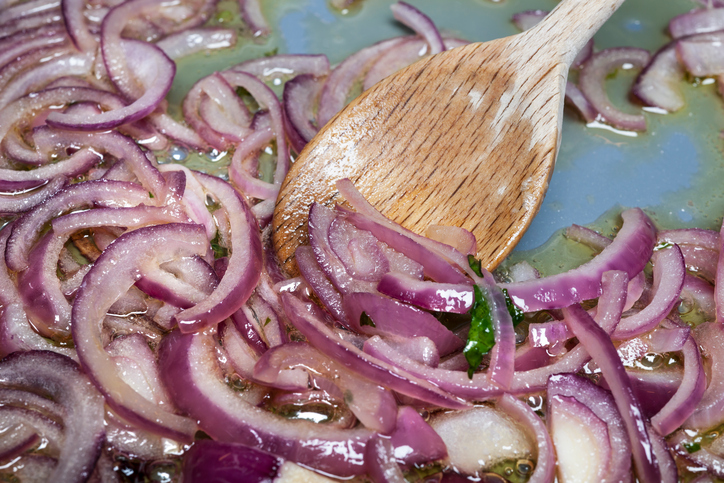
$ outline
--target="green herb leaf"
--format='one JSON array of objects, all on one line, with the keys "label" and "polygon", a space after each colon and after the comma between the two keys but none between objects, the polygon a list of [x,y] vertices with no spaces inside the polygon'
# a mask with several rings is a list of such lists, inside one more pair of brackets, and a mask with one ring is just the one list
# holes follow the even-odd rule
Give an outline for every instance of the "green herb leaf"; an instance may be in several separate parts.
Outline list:
[{"label": "green herb leaf", "polygon": [[270,317],[267,317],[263,325],[265,328],[271,321]]},{"label": "green herb leaf", "polygon": [[472,255],[468,255],[468,262],[470,267],[479,277],[483,277],[481,261],[477,259]]},{"label": "green herb leaf", "polygon": [[514,327],[524,320],[524,312],[516,305],[512,301],[508,293],[507,289],[502,289],[503,293],[505,297],[506,306],[511,316]]},{"label": "green herb leaf", "polygon": [[690,443],[684,442],[683,445],[685,449],[686,449],[689,454],[694,453],[700,450],[702,446],[698,443],[694,442]]},{"label": "green herb leaf", "polygon": [[360,326],[367,326],[376,327],[374,321],[363,311],[360,316]]},{"label": "green herb leaf", "polygon": [[481,288],[476,285],[474,287],[474,304],[470,311],[472,318],[467,342],[463,350],[463,352],[469,365],[468,375],[471,380],[474,373],[481,363],[483,356],[491,350],[495,344],[491,309],[487,299],[487,293],[483,293]]},{"label": "green herb leaf", "polygon": [[212,249],[214,253],[214,258],[217,259],[222,258],[228,256],[228,249],[220,244],[220,237],[217,231],[216,235],[214,238],[210,243]]}]

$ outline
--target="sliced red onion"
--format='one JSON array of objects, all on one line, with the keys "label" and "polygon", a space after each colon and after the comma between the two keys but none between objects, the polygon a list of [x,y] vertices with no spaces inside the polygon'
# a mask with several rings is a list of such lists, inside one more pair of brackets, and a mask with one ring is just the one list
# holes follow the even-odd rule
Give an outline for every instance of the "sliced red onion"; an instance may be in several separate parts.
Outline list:
[{"label": "sliced red onion", "polygon": [[317,119],[318,126],[323,126],[346,105],[353,87],[358,80],[369,68],[376,58],[388,50],[397,46],[406,40],[403,36],[391,39],[384,40],[373,45],[362,49],[348,57],[335,67],[328,77],[324,85],[320,98]]},{"label": "sliced red onion", "polygon": [[242,192],[248,196],[264,200],[275,200],[279,192],[279,186],[275,184],[264,181],[258,178],[258,153],[274,139],[274,133],[270,128],[264,129],[256,130],[245,138],[243,142],[237,145],[229,168],[229,177],[234,184],[239,187]]},{"label": "sliced red onion", "polygon": [[578,84],[581,90],[594,108],[598,111],[601,119],[620,129],[636,131],[642,131],[646,129],[646,120],[642,114],[630,114],[621,111],[611,103],[605,91],[604,83],[607,76],[616,69],[628,66],[635,68],[643,68],[649,63],[650,55],[647,50],[627,47],[611,48],[593,54],[581,69]]},{"label": "sliced red onion", "polygon": [[145,117],[156,109],[170,89],[175,73],[175,64],[158,48],[147,43],[128,40],[123,40],[123,49],[128,58],[145,58],[146,62],[134,64],[133,74],[144,90],[142,94],[126,107],[88,116],[82,115],[76,115],[54,112],[48,116],[47,123],[52,126],[68,129],[96,131],[109,129],[138,120]]},{"label": "sliced red onion", "polygon": [[284,306],[285,312],[295,327],[306,336],[312,345],[332,359],[365,377],[405,395],[443,407],[452,408],[463,408],[467,406],[465,402],[440,390],[437,386],[410,374],[363,352],[351,343],[339,339],[333,331],[310,311],[315,310],[310,304],[301,301],[292,295],[285,293],[280,295]]},{"label": "sliced red onion", "polygon": [[582,481],[603,481],[610,464],[613,451],[610,441],[606,423],[597,416],[586,406],[573,397],[557,395],[547,397],[548,413],[548,424],[550,428],[551,436],[556,449],[558,471],[563,481],[571,481],[576,478],[582,478]]},{"label": "sliced red onion", "polygon": [[403,274],[395,273],[387,273],[380,281],[377,288],[381,293],[427,310],[463,314],[468,312],[473,305],[473,291],[469,284],[451,284],[426,281],[421,281]]},{"label": "sliced red onion", "polygon": [[47,130],[40,130],[36,132],[35,139],[36,144],[50,146],[80,146],[92,148],[91,151],[110,154],[118,160],[122,160],[139,182],[148,189],[149,197],[155,200],[152,204],[159,204],[167,201],[168,197],[173,195],[168,184],[156,167],[153,155],[143,150],[130,138],[114,131],[96,133],[70,132]]},{"label": "sliced red onion", "polygon": [[85,278],[78,292],[73,306],[72,321],[73,338],[81,363],[97,386],[106,397],[106,401],[120,416],[147,429],[180,441],[190,441],[196,430],[195,423],[147,400],[119,377],[115,364],[101,344],[101,324],[109,307],[128,290],[143,273],[147,261],[163,262],[181,256],[204,255],[208,247],[204,231],[199,225],[183,224],[169,224],[142,228],[122,235],[103,252]]},{"label": "sliced red onion", "polygon": [[26,32],[7,38],[0,40],[0,46],[3,50],[0,54],[0,66],[4,66],[27,53],[42,48],[64,43],[68,39],[64,32],[58,28],[40,29],[26,33]]},{"label": "sliced red onion", "polygon": [[687,72],[694,76],[701,77],[724,74],[724,57],[721,53],[721,45],[724,38],[724,32],[714,32],[681,39],[676,42],[676,50]]},{"label": "sliced red onion", "polygon": [[636,314],[622,318],[611,337],[615,340],[629,339],[649,331],[659,324],[680,301],[679,296],[684,283],[685,271],[684,259],[678,246],[674,245],[670,248],[655,251],[652,258],[654,266],[654,274],[653,299],[646,307]]},{"label": "sliced red onion", "polygon": [[[566,373],[578,373],[590,357],[584,346],[579,344],[550,365],[538,365],[525,371],[519,370],[514,374],[511,392],[516,393],[528,393],[544,387],[551,375]],[[595,321],[608,335],[614,330],[620,320],[626,298],[626,286],[628,278],[625,272],[619,271],[612,271],[603,273],[602,280],[602,293],[599,300],[595,317]],[[530,356],[535,361],[541,356],[534,353]]]},{"label": "sliced red onion", "polygon": [[660,108],[670,112],[675,112],[684,107],[685,103],[681,85],[685,73],[678,58],[676,50],[676,43],[674,42],[663,47],[656,53],[649,63],[641,72],[637,78],[631,92],[647,105]]},{"label": "sliced red onion", "polygon": [[425,275],[438,282],[449,283],[469,283],[467,278],[446,261],[415,241],[359,213],[350,212],[345,215],[347,220],[358,228],[369,231],[378,239],[398,251],[403,253],[424,267]]},{"label": "sliced red onion", "polygon": [[331,250],[339,259],[347,273],[354,279],[369,282],[377,282],[387,273],[394,269],[394,258],[391,262],[390,250],[385,250],[385,246],[368,231],[358,229],[342,218],[338,216],[331,221],[327,230],[327,241]]},{"label": "sliced red onion", "polygon": [[389,49],[380,55],[371,66],[364,77],[363,90],[367,90],[383,79],[405,67],[417,61],[430,54],[428,45],[425,40],[418,37],[413,37],[405,39],[401,44],[392,49]]},{"label": "sliced red onion", "polygon": [[289,155],[284,134],[284,118],[282,106],[277,97],[271,89],[250,74],[242,71],[232,71],[228,70],[221,73],[225,80],[235,87],[243,87],[263,106],[270,112],[271,118],[272,128],[276,136],[277,146],[276,144],[277,154],[276,165],[274,179],[274,184],[281,184],[289,168]]},{"label": "sliced red onion", "polygon": [[551,375],[547,385],[547,395],[549,399],[561,396],[574,398],[594,413],[596,417],[605,423],[607,436],[611,450],[611,459],[602,478],[598,481],[609,483],[629,480],[631,472],[631,444],[622,418],[611,393],[597,386],[586,378],[572,374]]},{"label": "sliced red onion", "polygon": [[51,352],[32,351],[28,352],[17,352],[0,361],[0,382],[3,386],[19,388],[48,397],[63,407],[64,435],[57,464],[47,481],[80,482],[86,481],[92,472],[96,461],[100,453],[105,431],[103,424],[103,399],[89,382],[76,363],[64,356]]},{"label": "sliced red onion", "polygon": [[121,379],[135,391],[149,401],[162,407],[170,405],[170,400],[166,390],[161,383],[155,355],[148,345],[147,339],[139,334],[130,334],[125,336],[121,336],[113,340],[105,349],[118,369]]},{"label": "sliced red onion", "polygon": [[315,294],[334,317],[344,325],[349,325],[346,316],[345,310],[342,304],[342,297],[329,280],[324,272],[320,268],[312,248],[308,246],[299,246],[296,251],[296,260],[301,274],[304,279],[314,290]]},{"label": "sliced red onion", "polygon": [[239,97],[234,89],[219,73],[204,78],[204,89],[205,96],[201,99],[199,110],[201,117],[211,128],[220,133],[231,141],[240,142],[250,134],[252,118],[247,107]]},{"label": "sliced red onion", "polygon": [[700,324],[694,331],[694,338],[701,347],[702,355],[708,359],[711,367],[709,383],[702,397],[695,410],[684,423],[684,427],[704,430],[720,425],[724,420],[724,398],[720,397],[724,389],[724,361],[721,357],[724,346],[724,330],[719,322]]},{"label": "sliced red onion", "polygon": [[565,237],[576,242],[582,243],[599,252],[611,244],[612,240],[609,238],[593,230],[576,224],[574,224],[565,229]]},{"label": "sliced red onion", "polygon": [[190,483],[205,481],[244,481],[252,483],[271,482],[277,475],[283,463],[281,458],[248,446],[226,442],[221,442],[210,440],[200,440],[195,442],[189,451],[185,453],[183,463],[183,480]]},{"label": "sliced red onion", "polygon": [[71,307],[62,291],[57,275],[58,258],[64,245],[67,240],[67,236],[57,236],[51,231],[44,235],[29,254],[29,267],[18,275],[17,285],[30,320],[38,332],[45,336],[60,340],[66,340],[70,338],[70,329]]},{"label": "sliced red onion", "polygon": [[[414,337],[426,337],[435,342],[440,355],[447,355],[459,349],[464,345],[463,341],[440,323],[435,317],[428,313],[392,299],[373,293],[357,292],[348,294],[343,297],[343,303],[350,326],[355,332],[369,335],[398,336],[407,338]],[[369,323],[362,319],[362,312],[370,319]]]},{"label": "sliced red onion", "polygon": [[70,210],[88,207],[94,203],[104,204],[108,206],[134,206],[150,200],[148,191],[137,185],[129,183],[103,180],[97,180],[69,186],[63,189],[56,194],[22,217],[14,225],[5,252],[5,259],[9,269],[20,272],[28,267],[28,253],[44,225],[60,213]]},{"label": "sliced red onion", "polygon": [[566,341],[574,337],[566,325],[565,321],[555,321],[549,322],[530,324],[529,329],[528,339],[533,347],[547,347],[550,351],[562,348]]},{"label": "sliced red onion", "polygon": [[510,388],[514,372],[514,365],[516,338],[511,314],[508,309],[504,293],[497,285],[492,276],[487,270],[483,269],[483,278],[474,275],[473,279],[480,289],[490,311],[495,343],[490,352],[490,360],[488,372],[489,379],[494,383],[505,389]]},{"label": "sliced red onion", "polygon": [[8,191],[30,189],[46,184],[50,180],[57,177],[66,178],[71,178],[79,175],[87,171],[101,161],[101,157],[94,151],[87,149],[83,149],[74,153],[65,160],[57,163],[44,165],[31,170],[16,170],[5,168],[0,170],[0,190],[7,192]]},{"label": "sliced red onion", "polygon": [[445,46],[442,38],[434,23],[429,17],[413,6],[403,1],[399,1],[391,5],[392,12],[395,19],[413,30],[419,35],[424,38],[430,48],[430,54],[433,55],[441,52],[445,50]]},{"label": "sliced red onion", "polygon": [[211,266],[200,257],[188,257],[152,267],[148,266],[143,277],[136,282],[136,286],[153,297],[180,308],[185,309],[203,301],[207,297],[217,288],[219,279]]},{"label": "sliced red onion", "polygon": [[[89,54],[82,54],[68,53],[64,55],[52,55],[45,49],[38,49],[20,58],[16,61],[19,65],[11,64],[5,67],[0,77],[0,82],[2,89],[0,93],[0,108],[4,108],[13,101],[31,92],[39,90],[43,86],[47,84],[50,79],[66,76],[89,76],[92,64]],[[40,59],[46,61],[36,65],[34,69],[25,70],[11,77],[6,75],[14,71],[13,67],[23,68],[37,63]],[[59,53],[66,49],[61,47],[57,49]]]},{"label": "sliced red onion", "polygon": [[86,2],[79,0],[61,0],[61,5],[63,14],[63,18],[68,34],[79,51],[84,52],[94,53],[98,45],[98,41],[88,28],[84,14]]},{"label": "sliced red onion", "polygon": [[333,239],[330,235],[331,227],[337,220],[337,213],[317,203],[313,203],[310,209],[308,223],[309,242],[314,251],[315,258],[319,266],[340,293],[345,294],[353,292],[372,292],[376,284],[365,280],[353,277],[347,270],[345,265],[331,246]]},{"label": "sliced red onion", "polygon": [[707,383],[699,349],[693,337],[689,337],[684,345],[682,352],[684,357],[684,376],[681,384],[675,394],[659,412],[650,420],[653,427],[660,435],[668,435],[675,430],[695,412],[705,392]]},{"label": "sliced red onion", "polygon": [[231,71],[240,72],[245,72],[251,74],[265,82],[272,82],[276,79],[288,78],[304,74],[311,74],[317,77],[321,77],[325,76],[329,73],[330,67],[328,58],[322,54],[283,54],[270,57],[263,57],[249,60],[236,65],[230,68]]},{"label": "sliced red onion", "polygon": [[715,251],[719,251],[719,233],[713,230],[699,229],[693,227],[688,229],[680,229],[659,231],[657,235],[657,239],[659,243],[669,243],[681,245],[694,245],[698,247]]},{"label": "sliced red onion", "polygon": [[367,443],[365,450],[365,457],[368,470],[368,477],[375,483],[404,483],[407,481],[402,472],[394,457],[394,449],[390,440],[375,436]]},{"label": "sliced red onion", "polygon": [[601,287],[600,282],[602,273],[611,270],[623,270],[632,278],[641,271],[650,258],[655,244],[655,229],[649,218],[639,209],[630,209],[622,213],[624,224],[614,241],[592,260],[577,268],[561,274],[525,282],[500,285],[508,290],[512,300],[516,305],[526,312],[559,308],[584,300],[596,298],[600,293]]},{"label": "sliced red onion", "polygon": [[578,305],[573,305],[562,309],[572,331],[600,368],[614,396],[615,401],[626,427],[628,434],[633,446],[632,451],[636,470],[639,480],[649,482],[655,482],[660,480],[660,473],[657,461],[650,442],[651,438],[660,436],[651,433],[646,430],[645,420],[638,402],[633,394],[633,390],[615,348],[604,330]]},{"label": "sliced red onion", "polygon": [[716,316],[716,305],[714,297],[714,287],[709,283],[702,279],[687,273],[681,293],[681,298],[683,302],[683,307],[690,309],[695,309],[702,313],[707,320],[715,320]]},{"label": "sliced red onion", "polygon": [[[200,427],[217,441],[239,443],[273,453],[296,462],[334,475],[345,476],[364,473],[364,446],[373,434],[364,429],[343,430],[326,428],[310,422],[301,420],[288,420],[250,404],[242,399],[226,384],[218,366],[214,347],[216,343],[212,337],[203,333],[183,335],[179,332],[172,332],[161,344],[159,358],[161,374],[175,404],[187,413],[198,419]],[[176,384],[180,380],[188,381],[188,384]]]},{"label": "sliced red onion", "polygon": [[[685,430],[676,432],[670,439],[669,443],[674,452],[682,458],[694,464],[708,473],[716,477],[720,478],[724,477],[724,458],[713,453],[703,446],[693,450],[693,441],[689,438]],[[689,448],[692,448],[690,452]]]},{"label": "sliced red onion", "polygon": [[262,11],[260,0],[240,0],[240,10],[244,21],[251,31],[254,37],[266,36],[272,31]]},{"label": "sliced red onion", "polygon": [[529,483],[542,483],[552,481],[556,470],[555,457],[553,444],[544,423],[528,404],[516,398],[510,394],[505,394],[497,401],[497,406],[507,413],[515,419],[523,423],[525,429],[536,443],[537,449],[536,467],[528,480]]},{"label": "sliced red onion", "polygon": [[421,465],[446,458],[447,450],[443,441],[439,436],[412,406],[399,406],[395,430],[390,437],[394,450],[395,458],[399,464],[408,466]]},{"label": "sliced red onion", "polygon": [[[240,141],[243,136],[249,133],[250,114],[229,84],[221,77],[213,75],[203,78],[195,83],[185,97],[182,106],[185,120],[208,144],[218,150],[225,150],[234,142]],[[211,112],[209,105],[205,107],[205,117],[200,112],[202,104],[205,100],[215,106],[215,112]]]},{"label": "sliced red onion", "polygon": [[[383,363],[393,365],[400,371],[420,379],[428,381],[448,393],[461,398],[477,401],[487,400],[499,396],[503,392],[500,387],[490,381],[487,374],[483,372],[476,373],[471,380],[465,371],[434,368],[414,360],[395,349],[389,344],[377,336],[373,336],[364,343],[364,351]],[[396,387],[396,391],[401,392]]]},{"label": "sliced red onion", "polygon": [[572,105],[578,112],[586,123],[590,123],[595,121],[600,114],[597,110],[579,88],[578,86],[569,81],[566,84],[565,100],[567,104]]},{"label": "sliced red onion", "polygon": [[317,133],[318,127],[314,125],[315,113],[318,98],[324,85],[323,80],[310,74],[302,74],[284,84],[283,102],[285,117],[286,132],[290,139],[291,146],[298,154],[304,147]]},{"label": "sliced red onion", "polygon": [[[501,461],[528,458],[535,455],[535,448],[518,421],[496,407],[482,404],[468,410],[437,412],[431,415],[430,424],[443,440],[448,451],[449,464],[452,470],[467,475],[479,475],[482,469],[487,469]],[[464,481],[470,481],[466,477]]]},{"label": "sliced red onion", "polygon": [[261,242],[255,220],[244,201],[231,185],[221,179],[199,173],[196,178],[220,203],[229,220],[231,253],[227,270],[216,288],[209,297],[176,315],[175,319],[183,332],[194,332],[206,327],[218,324],[239,309],[249,297],[260,278],[262,249]]},{"label": "sliced red onion", "polygon": [[669,32],[672,37],[676,39],[698,34],[707,33],[724,30],[724,8],[719,8],[723,5],[714,5],[718,8],[699,9],[693,10],[675,17],[669,21]]},{"label": "sliced red onion", "polygon": [[[475,272],[470,268],[467,257],[451,246],[416,234],[387,218],[377,210],[362,196],[349,179],[345,178],[336,181],[335,185],[340,193],[357,212],[375,222],[419,244],[438,255],[463,272],[472,277]],[[406,249],[402,249],[398,247],[395,249],[406,254]],[[339,207],[337,208],[343,211],[349,211]],[[437,281],[446,282],[449,280],[438,280]]]},{"label": "sliced red onion", "polygon": [[362,378],[343,367],[336,367],[332,361],[308,344],[291,342],[271,349],[262,355],[254,369],[254,377],[261,383],[276,386],[277,380],[282,373],[289,369],[293,372],[309,372],[316,384],[320,385],[319,376],[326,378],[340,390],[349,408],[365,427],[376,432],[389,435],[395,429],[397,414],[397,404],[394,397],[390,391]]},{"label": "sliced red onion", "polygon": [[7,214],[14,214],[28,211],[52,196],[65,186],[67,179],[63,177],[59,176],[54,178],[40,187],[21,194],[16,193],[12,194],[0,194],[0,213]]},{"label": "sliced red onion", "polygon": [[5,8],[0,15],[0,24],[13,20],[16,20],[28,16],[33,15],[46,10],[58,8],[60,4],[59,0],[30,0]]},{"label": "sliced red onion", "polygon": [[437,367],[440,361],[440,355],[436,345],[433,341],[426,337],[415,337],[411,338],[405,338],[397,340],[392,339],[388,339],[388,343],[397,351],[409,358],[416,361],[431,367]]},{"label": "sliced red onion", "polygon": [[[719,256],[716,267],[715,278],[715,292],[716,314],[716,321],[720,323],[724,320],[724,256]],[[723,224],[720,232],[719,241],[719,254],[724,253],[724,236],[721,235],[724,233],[724,224]]]},{"label": "sliced red onion", "polygon": [[156,44],[170,59],[175,60],[194,54],[201,52],[221,49],[233,47],[237,41],[237,34],[235,30],[219,28],[197,28],[175,33],[160,40]]},{"label": "sliced red onion", "polygon": [[[219,333],[224,349],[229,359],[229,363],[238,374],[245,379],[252,380],[254,372],[254,367],[259,357],[261,351],[257,351],[250,341],[248,336],[239,329],[239,325],[235,322],[233,323],[225,322],[219,325]],[[255,338],[258,340],[258,333]]]}]

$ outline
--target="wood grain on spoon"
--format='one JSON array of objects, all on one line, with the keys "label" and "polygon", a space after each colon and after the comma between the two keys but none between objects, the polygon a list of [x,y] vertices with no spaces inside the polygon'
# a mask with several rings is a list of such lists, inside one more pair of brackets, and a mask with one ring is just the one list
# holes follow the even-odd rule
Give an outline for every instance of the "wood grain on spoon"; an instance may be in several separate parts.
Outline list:
[{"label": "wood grain on spoon", "polygon": [[478,240],[477,257],[491,270],[513,249],[537,212],[545,195],[559,146],[564,95],[568,69],[576,54],[624,0],[564,0],[536,27],[518,35],[483,43],[471,44],[421,60],[384,79],[356,99],[327,124],[302,152],[283,182],[273,218],[273,243],[283,264],[292,274],[297,272],[293,257],[297,246],[307,243],[307,220],[310,206],[314,201],[328,205],[344,202],[334,185],[337,179],[350,178],[359,191],[384,215],[421,235],[430,224],[460,226],[472,231]]}]

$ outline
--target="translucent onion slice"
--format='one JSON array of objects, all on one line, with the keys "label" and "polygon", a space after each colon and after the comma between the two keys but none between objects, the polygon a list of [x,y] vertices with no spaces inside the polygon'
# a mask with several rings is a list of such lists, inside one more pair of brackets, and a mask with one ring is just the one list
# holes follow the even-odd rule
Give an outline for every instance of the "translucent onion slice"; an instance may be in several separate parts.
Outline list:
[{"label": "translucent onion slice", "polygon": [[0,361],[0,385],[6,387],[21,388],[26,391],[47,397],[62,406],[64,412],[63,417],[64,435],[60,443],[60,451],[57,464],[46,481],[81,482],[86,481],[92,472],[100,453],[105,433],[103,399],[93,387],[75,362],[64,356],[51,352],[31,351],[15,353]]},{"label": "translucent onion slice", "polygon": [[434,23],[429,17],[419,10],[411,5],[403,1],[394,2],[390,7],[395,19],[412,29],[419,35],[425,39],[430,49],[430,54],[433,55],[441,52],[445,50],[445,46],[442,38]]},{"label": "translucent onion slice", "polygon": [[684,78],[684,70],[678,58],[676,50],[676,43],[670,43],[659,50],[638,76],[632,89],[632,93],[640,99],[647,105],[657,107],[670,112],[677,111],[684,107],[685,101],[681,87],[681,82]]},{"label": "translucent onion slice", "polygon": [[210,194],[218,200],[229,221],[231,253],[228,260],[228,267],[218,285],[208,297],[194,306],[184,310],[174,317],[183,332],[194,332],[219,323],[233,314],[246,302],[260,278],[262,262],[262,252],[261,241],[256,222],[246,203],[231,185],[218,178],[198,173],[196,176],[198,180]]},{"label": "translucent onion slice", "polygon": [[397,392],[436,405],[453,409],[464,408],[468,406],[464,401],[441,390],[435,385],[423,379],[414,376],[392,365],[382,361],[363,352],[354,345],[339,338],[323,321],[312,313],[317,311],[311,306],[311,302],[304,303],[291,294],[284,293],[281,297],[287,315],[295,327],[306,336],[312,345],[331,358],[363,376]]},{"label": "translucent onion slice", "polygon": [[629,339],[649,331],[665,318],[679,301],[681,290],[684,284],[685,272],[684,258],[678,245],[668,248],[655,251],[652,257],[652,262],[654,266],[654,284],[652,290],[652,300],[646,307],[636,314],[622,318],[611,337],[615,340]]},{"label": "translucent onion slice", "polygon": [[548,423],[557,456],[557,464],[559,477],[562,482],[593,481],[603,481],[611,460],[612,448],[606,423],[595,415],[588,407],[582,404],[573,397],[557,395],[547,397],[548,413]]},{"label": "translucent onion slice", "polygon": [[73,306],[72,321],[73,338],[81,363],[96,385],[104,395],[108,404],[122,417],[146,429],[180,441],[191,441],[196,430],[196,424],[191,420],[173,413],[173,409],[162,407],[149,401],[124,382],[118,374],[118,370],[112,358],[103,348],[101,334],[101,325],[109,307],[132,287],[150,261],[169,261],[181,256],[204,255],[209,247],[202,226],[189,224],[168,224],[143,228],[122,235],[103,252],[85,278],[78,292]]},{"label": "translucent onion slice", "polygon": [[646,127],[645,117],[641,114],[631,114],[623,112],[613,105],[606,94],[604,85],[606,77],[616,69],[626,67],[644,68],[649,62],[650,54],[646,50],[627,47],[621,48],[611,48],[595,53],[583,66],[580,73],[578,84],[582,91],[603,120],[621,129],[636,131],[644,131]]},{"label": "translucent onion slice", "polygon": [[[272,452],[282,457],[334,475],[347,476],[364,473],[364,446],[373,434],[364,428],[348,430],[332,429],[304,420],[289,420],[248,403],[227,385],[218,365],[214,339],[210,335],[202,333],[185,335],[175,330],[163,340],[160,349],[159,360],[161,375],[175,404],[185,412],[199,421],[199,427],[217,441],[231,443],[238,443],[264,451]],[[178,385],[179,380],[188,381]]]},{"label": "translucent onion slice", "polygon": [[624,224],[614,241],[592,260],[577,268],[561,274],[530,281],[500,285],[507,289],[514,303],[526,312],[564,307],[576,302],[595,298],[600,295],[602,274],[609,270],[624,270],[631,279],[640,272],[651,257],[656,240],[655,229],[649,218],[639,209],[630,209],[623,213]]},{"label": "translucent onion slice", "polygon": [[574,305],[563,309],[570,328],[601,369],[602,373],[610,387],[632,443],[632,451],[636,470],[639,480],[654,483],[660,480],[660,472],[656,458],[651,448],[650,440],[655,437],[660,438],[657,434],[647,431],[644,417],[638,402],[634,397],[630,382],[613,344],[604,330],[598,326],[580,306]]}]

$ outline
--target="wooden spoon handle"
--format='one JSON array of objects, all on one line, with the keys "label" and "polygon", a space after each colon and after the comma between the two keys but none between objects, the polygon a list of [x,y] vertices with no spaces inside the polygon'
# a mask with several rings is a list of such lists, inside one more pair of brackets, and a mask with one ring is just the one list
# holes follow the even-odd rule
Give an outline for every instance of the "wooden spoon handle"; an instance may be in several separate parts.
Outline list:
[{"label": "wooden spoon handle", "polygon": [[542,20],[539,24],[522,34],[524,41],[532,46],[545,46],[549,53],[560,56],[565,64],[571,65],[577,54],[599,29],[625,0],[562,0],[553,11]]}]

